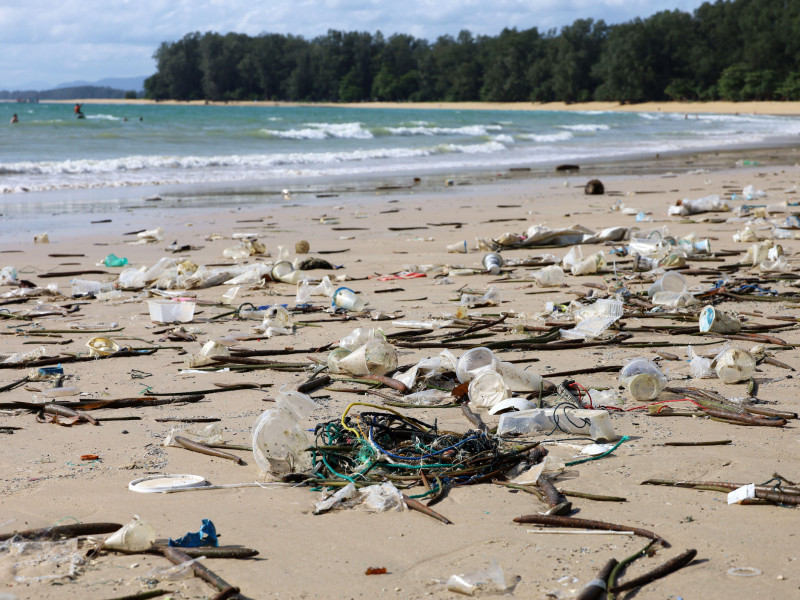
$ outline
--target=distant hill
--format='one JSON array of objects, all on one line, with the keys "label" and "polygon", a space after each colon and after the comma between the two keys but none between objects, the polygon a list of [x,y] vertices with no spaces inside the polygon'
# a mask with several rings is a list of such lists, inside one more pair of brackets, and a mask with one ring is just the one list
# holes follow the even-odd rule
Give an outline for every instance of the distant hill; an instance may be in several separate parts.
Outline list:
[{"label": "distant hill", "polygon": [[84,81],[76,81],[58,84],[53,88],[56,89],[82,87],[90,86],[93,87],[102,87],[118,89],[129,91],[144,92],[144,81],[150,76],[136,76],[138,77],[120,78],[105,78],[94,82]]}]

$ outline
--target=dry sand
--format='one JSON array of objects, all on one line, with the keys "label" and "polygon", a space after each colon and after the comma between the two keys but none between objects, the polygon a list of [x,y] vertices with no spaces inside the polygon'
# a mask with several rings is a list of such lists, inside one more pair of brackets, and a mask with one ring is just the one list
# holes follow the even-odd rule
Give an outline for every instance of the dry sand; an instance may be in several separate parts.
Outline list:
[{"label": "dry sand", "polygon": [[[36,319],[44,328],[99,327],[116,323],[125,329],[112,333],[121,345],[163,348],[153,355],[63,365],[71,384],[90,398],[123,398],[141,395],[146,388],[161,392],[209,389],[220,383],[258,382],[272,388],[208,395],[202,403],[94,412],[100,417],[138,416],[142,419],[65,427],[37,422],[31,413],[0,417],[0,425],[22,428],[3,437],[0,500],[0,533],[59,523],[107,521],[125,523],[136,513],[152,523],[162,538],[197,530],[203,517],[213,520],[223,542],[258,549],[256,559],[203,561],[249,598],[456,598],[441,585],[451,574],[472,571],[495,559],[515,584],[513,598],[565,598],[594,577],[611,556],[621,560],[643,547],[642,539],[619,536],[534,534],[511,519],[547,509],[533,496],[488,484],[453,489],[435,508],[455,523],[447,526],[415,512],[372,514],[357,510],[315,516],[310,513],[321,494],[304,489],[242,489],[147,495],[128,491],[128,481],[153,473],[195,473],[216,484],[256,481],[259,473],[251,454],[237,451],[247,466],[160,445],[171,425],[155,418],[200,416],[218,417],[228,442],[249,445],[251,426],[282,385],[297,386],[302,374],[266,370],[179,376],[185,351],[196,352],[204,340],[229,335],[248,335],[252,321],[206,320],[224,310],[204,305],[196,314],[197,342],[162,342],[164,327],[152,324],[138,294],[125,292],[126,302],[89,301],[67,316]],[[731,193],[750,183],[768,192],[771,202],[794,200],[799,168],[778,166],[673,175],[604,178],[607,195],[588,197],[583,194],[584,175],[520,181],[509,176],[486,186],[454,186],[423,194],[407,190],[385,191],[314,207],[289,205],[239,210],[225,207],[210,215],[143,213],[115,215],[112,222],[78,231],[50,230],[51,244],[3,243],[0,263],[16,265],[24,278],[69,292],[69,278],[39,279],[39,273],[91,268],[111,251],[137,265],[153,265],[172,240],[201,247],[185,254],[198,264],[223,263],[222,252],[232,240],[203,241],[208,233],[257,232],[270,251],[306,238],[314,254],[341,266],[370,308],[423,320],[453,312],[462,285],[483,292],[493,276],[458,277],[455,285],[435,285],[431,278],[395,281],[364,278],[430,263],[478,265],[483,253],[446,254],[447,243],[523,231],[534,222],[556,227],[579,223],[594,229],[614,225],[634,226],[634,218],[610,210],[618,202],[654,213],[654,227],[667,226],[671,234],[710,237],[713,249],[746,249],[730,237],[742,224],[666,218],[666,207],[679,198]],[[617,434],[630,436],[610,457],[569,468],[557,481],[565,489],[627,497],[624,503],[572,499],[578,516],[655,530],[673,545],[631,566],[625,578],[639,574],[691,547],[698,550],[698,560],[686,569],[641,589],[636,598],[790,598],[800,590],[796,508],[727,505],[725,494],[639,485],[646,478],[699,479],[763,483],[776,471],[794,481],[800,480],[796,421],[783,428],[744,427],[703,419],[652,416],[634,412],[612,415]],[[169,566],[164,557],[105,554],[89,562],[74,581],[13,585],[9,573],[11,559],[0,557],[5,591],[21,598],[116,598],[140,592],[151,569]],[[544,289],[511,279],[497,284],[504,296],[501,307],[474,310],[480,314],[515,311],[508,323],[534,324],[547,301],[566,302],[592,291],[584,284],[611,282],[608,276],[569,277],[564,288]],[[539,374],[622,362],[638,356],[656,357],[652,350],[608,346],[556,352],[503,352],[502,359],[524,359]],[[305,317],[321,327],[300,327],[296,335],[242,343],[250,349],[313,348],[336,341],[356,327],[378,325],[363,318],[341,323],[322,313]],[[13,334],[24,321],[3,321],[2,352],[25,352],[44,345],[49,355],[85,352],[90,333],[62,333],[52,339]],[[796,380],[789,371],[765,364],[758,368],[759,397],[784,410],[800,410]],[[748,312],[749,323],[771,323],[769,315],[797,315],[794,307],[781,303],[725,301],[720,307]],[[294,286],[270,284],[263,288],[243,289],[238,300],[255,304],[294,303]],[[687,362],[664,362],[673,379],[734,397],[746,396],[745,385],[724,385],[718,380],[684,381],[689,372]],[[407,413],[460,433],[470,428],[459,409],[413,409]],[[336,418],[356,396],[315,392],[321,407],[305,425]],[[212,597],[211,587],[192,579],[160,583],[177,598]],[[160,225],[167,231],[165,243],[131,246],[121,233]],[[685,344],[706,338],[636,333],[637,339],[671,341],[682,345],[663,349],[685,357]],[[44,385],[35,382],[0,394],[1,402],[30,401]],[[577,376],[583,386],[617,386],[615,373]],[[700,441],[732,439],[728,446],[666,447],[665,441]],[[439,351],[400,349],[400,364],[408,365]],[[570,443],[547,446],[554,457],[569,461],[579,451]],[[562,258],[568,249],[507,251],[505,257],[522,257],[550,251]],[[0,370],[0,386],[24,376],[25,368]],[[759,577],[736,577],[727,573],[734,566],[760,569]],[[196,291],[199,299],[216,301],[227,286]],[[776,355],[796,367],[798,352],[793,347]],[[791,343],[800,343],[795,327],[775,334]],[[788,239],[782,244],[793,262],[799,243]],[[653,320],[629,318],[628,329],[653,324]],[[387,575],[365,576],[367,567],[386,567]],[[692,277],[692,286],[709,287],[709,277]],[[632,292],[647,289],[647,281],[628,283]],[[287,360],[307,362],[306,353],[286,355]],[[339,218],[337,226],[319,222],[322,216]],[[98,462],[81,462],[83,454],[98,454]],[[731,341],[734,347],[750,348],[751,342]],[[515,269],[514,276],[524,277],[530,269]],[[69,298],[46,300],[64,306]],[[82,254],[68,259],[49,254]],[[4,307],[18,311],[31,303]]]},{"label": "dry sand", "polygon": [[575,103],[555,102],[545,103],[523,102],[368,102],[354,103],[320,103],[257,101],[206,102],[201,100],[193,101],[183,101],[171,100],[157,101],[142,99],[133,100],[125,99],[85,99],[81,100],[48,100],[49,103],[71,104],[77,102],[88,104],[138,104],[187,105],[269,106],[323,106],[361,108],[478,110],[553,111],[602,111],[683,113],[689,116],[696,114],[750,114],[773,115],[800,115],[800,101],[759,101],[741,102],[719,101],[697,102],[647,102],[631,104],[623,104],[616,102],[593,102]]}]

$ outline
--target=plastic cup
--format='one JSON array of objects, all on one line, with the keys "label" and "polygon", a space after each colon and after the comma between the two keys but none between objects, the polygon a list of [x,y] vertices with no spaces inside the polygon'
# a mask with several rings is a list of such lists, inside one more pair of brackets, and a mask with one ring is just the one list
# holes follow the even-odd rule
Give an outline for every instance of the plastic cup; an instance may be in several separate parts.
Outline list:
[{"label": "plastic cup", "polygon": [[702,332],[711,332],[723,334],[731,334],[741,331],[741,322],[739,318],[729,313],[719,311],[710,305],[703,308],[700,314],[699,321],[699,330]]},{"label": "plastic cup", "polygon": [[293,265],[287,261],[278,261],[272,268],[270,272],[270,278],[274,281],[281,281],[283,277],[289,275],[294,269]]},{"label": "plastic cup", "polygon": [[365,308],[365,303],[352,289],[345,287],[341,287],[334,291],[332,299],[332,305],[346,310],[356,312],[361,311]]},{"label": "plastic cup", "polygon": [[497,360],[493,353],[490,349],[483,347],[479,347],[468,350],[459,359],[456,366],[456,374],[459,382],[464,383],[468,382],[476,375],[476,371],[487,366],[496,364]]},{"label": "plastic cup", "polygon": [[449,253],[468,253],[467,243],[465,239],[464,241],[457,242],[449,245],[446,248]]},{"label": "plastic cup", "polygon": [[720,380],[727,384],[737,383],[750,379],[755,369],[756,363],[755,359],[750,353],[745,350],[737,349],[730,349],[721,353],[716,359],[716,363],[715,370]]},{"label": "plastic cup", "polygon": [[470,403],[477,407],[482,407],[489,408],[511,396],[511,392],[506,384],[502,375],[491,368],[487,368],[476,375],[470,382],[468,388],[468,392]]},{"label": "plastic cup", "polygon": [[565,274],[562,268],[557,265],[551,265],[541,269],[533,275],[541,286],[561,286],[565,281]]},{"label": "plastic cup", "polygon": [[652,297],[659,292],[675,292],[679,294],[684,293],[687,289],[686,281],[682,275],[673,271],[671,271],[666,273],[660,278],[652,284],[648,291],[648,295]]},{"label": "plastic cup", "polygon": [[640,401],[655,399],[665,387],[667,380],[656,364],[649,360],[643,358],[634,360],[627,364],[620,372],[619,379],[620,383],[626,387],[633,398]]},{"label": "plastic cup", "polygon": [[487,254],[483,257],[482,263],[484,267],[490,274],[495,275],[499,273],[504,261],[502,257],[499,253],[492,252]]}]

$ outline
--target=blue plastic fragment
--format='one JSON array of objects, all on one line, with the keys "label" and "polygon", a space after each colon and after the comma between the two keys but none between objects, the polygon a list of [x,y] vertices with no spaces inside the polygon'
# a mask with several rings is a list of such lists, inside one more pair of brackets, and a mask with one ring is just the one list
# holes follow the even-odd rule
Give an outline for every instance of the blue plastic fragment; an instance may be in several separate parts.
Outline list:
[{"label": "blue plastic fragment", "polygon": [[219,544],[215,527],[212,521],[208,519],[202,519],[202,526],[198,532],[188,532],[182,537],[175,540],[169,539],[168,545],[172,547],[177,547],[192,548],[204,546],[209,546],[218,547]]}]

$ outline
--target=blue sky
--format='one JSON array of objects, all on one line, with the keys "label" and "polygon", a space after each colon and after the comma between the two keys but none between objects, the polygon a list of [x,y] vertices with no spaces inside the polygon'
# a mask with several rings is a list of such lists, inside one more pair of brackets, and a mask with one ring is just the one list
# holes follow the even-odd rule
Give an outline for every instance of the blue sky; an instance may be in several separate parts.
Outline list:
[{"label": "blue sky", "polygon": [[156,69],[152,54],[162,41],[174,41],[193,31],[239,32],[254,35],[266,32],[299,35],[312,38],[331,29],[383,32],[387,37],[394,33],[405,33],[432,40],[443,34],[455,35],[464,28],[475,34],[496,35],[505,27],[521,29],[536,27],[542,31],[567,25],[579,18],[603,19],[608,23],[618,23],[664,10],[692,11],[703,3],[698,0],[406,0],[399,2],[382,0],[103,0],[0,0],[0,89],[44,89],[61,83],[79,80],[94,81],[107,77],[129,77],[152,74]]}]

